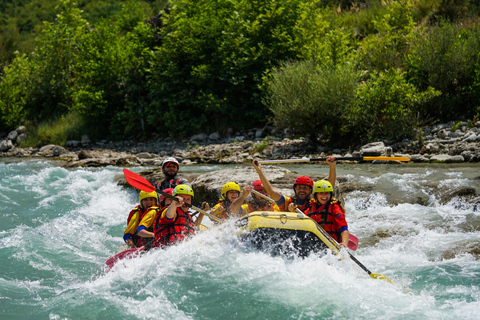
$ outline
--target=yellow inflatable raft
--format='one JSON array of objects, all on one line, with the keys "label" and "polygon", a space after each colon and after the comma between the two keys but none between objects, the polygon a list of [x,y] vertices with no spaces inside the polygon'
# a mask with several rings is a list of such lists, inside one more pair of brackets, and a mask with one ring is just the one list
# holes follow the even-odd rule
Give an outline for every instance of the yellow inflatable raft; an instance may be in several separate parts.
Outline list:
[{"label": "yellow inflatable raft", "polygon": [[257,211],[249,214],[239,219],[236,224],[240,228],[241,232],[240,239],[248,245],[260,250],[269,252],[274,254],[306,256],[313,252],[318,253],[323,253],[330,248],[336,255],[339,251],[339,247],[335,242],[316,222],[302,214],[289,212]]}]

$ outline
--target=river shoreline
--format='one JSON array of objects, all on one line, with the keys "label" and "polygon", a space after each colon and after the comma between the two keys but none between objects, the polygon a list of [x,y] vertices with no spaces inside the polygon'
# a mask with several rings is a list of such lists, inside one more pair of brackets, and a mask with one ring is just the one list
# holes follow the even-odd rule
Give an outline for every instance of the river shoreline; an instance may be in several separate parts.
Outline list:
[{"label": "river shoreline", "polygon": [[[0,141],[2,146],[8,145],[0,149],[0,158],[10,157],[47,158],[66,161],[65,167],[100,167],[109,165],[120,166],[160,166],[165,157],[176,157],[182,165],[201,164],[236,164],[249,163],[256,158],[263,160],[269,159],[323,158],[329,155],[345,157],[374,156],[406,156],[413,162],[438,163],[447,163],[480,162],[480,121],[472,128],[467,128],[467,123],[451,123],[422,128],[422,133],[417,140],[406,140],[398,142],[388,141],[380,141],[346,149],[334,149],[326,145],[312,145],[304,138],[294,138],[285,133],[278,133],[278,130],[255,129],[223,137],[218,134],[201,134],[179,141],[168,138],[143,142],[129,141],[114,142],[105,140],[93,142],[85,135],[81,141],[68,141],[66,147],[51,144],[36,148],[19,148],[15,139],[21,136],[24,128],[19,128]],[[381,160],[374,163],[383,163]]]}]

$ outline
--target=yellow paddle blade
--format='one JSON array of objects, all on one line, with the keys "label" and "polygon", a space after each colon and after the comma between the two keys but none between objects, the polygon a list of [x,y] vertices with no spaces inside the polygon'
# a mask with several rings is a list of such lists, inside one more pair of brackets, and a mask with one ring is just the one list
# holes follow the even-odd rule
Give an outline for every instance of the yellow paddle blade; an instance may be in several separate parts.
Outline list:
[{"label": "yellow paddle blade", "polygon": [[392,161],[403,161],[407,162],[410,161],[410,158],[406,157],[393,157],[375,156],[370,157],[368,156],[364,156],[363,159],[364,160],[368,161],[373,160]]},{"label": "yellow paddle blade", "polygon": [[384,276],[380,274],[370,273],[370,276],[375,279],[384,280],[388,281],[389,283],[393,284],[393,282],[385,276]]}]

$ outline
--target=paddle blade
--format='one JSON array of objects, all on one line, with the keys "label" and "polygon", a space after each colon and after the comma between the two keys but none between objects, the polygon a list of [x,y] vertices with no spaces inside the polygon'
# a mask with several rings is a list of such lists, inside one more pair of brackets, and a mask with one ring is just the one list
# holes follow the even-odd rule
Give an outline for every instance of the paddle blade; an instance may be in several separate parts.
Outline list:
[{"label": "paddle blade", "polygon": [[126,179],[127,183],[128,183],[133,187],[149,193],[155,191],[156,189],[153,185],[144,178],[133,172],[127,169],[123,169],[124,175]]},{"label": "paddle blade", "polygon": [[120,260],[126,259],[130,259],[136,257],[140,252],[144,250],[145,246],[141,246],[143,247],[128,249],[123,251],[110,258],[106,261],[106,264],[110,270],[114,265]]},{"label": "paddle blade", "polygon": [[410,158],[406,157],[393,157],[375,156],[370,157],[368,156],[364,156],[363,159],[364,160],[368,161],[373,160],[392,161],[402,161],[406,162],[410,161]]},{"label": "paddle blade", "polygon": [[351,250],[356,251],[358,247],[358,239],[355,235],[351,234],[349,234],[348,248]]},{"label": "paddle blade", "polygon": [[393,282],[385,276],[384,276],[380,274],[378,274],[370,273],[370,276],[374,279],[385,280],[392,284],[393,284]]}]

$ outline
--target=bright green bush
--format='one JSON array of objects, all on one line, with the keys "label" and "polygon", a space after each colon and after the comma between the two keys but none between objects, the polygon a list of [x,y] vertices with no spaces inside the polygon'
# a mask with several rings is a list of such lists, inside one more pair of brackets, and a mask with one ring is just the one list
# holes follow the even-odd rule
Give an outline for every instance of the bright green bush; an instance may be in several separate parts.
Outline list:
[{"label": "bright green bush", "polygon": [[480,95],[479,79],[478,75],[480,60],[480,29],[467,29],[444,22],[437,26],[425,29],[418,33],[412,44],[411,52],[407,56],[409,81],[422,90],[431,87],[442,92],[441,96],[424,106],[420,111],[422,117],[436,118],[445,121],[463,115],[469,118],[476,114]]},{"label": "bright green bush", "polygon": [[418,126],[422,124],[422,119],[418,117],[418,109],[427,102],[441,93],[430,88],[422,93],[406,81],[405,73],[398,70],[391,70],[391,71],[372,74],[369,80],[361,83],[356,90],[357,102],[350,119],[354,121],[348,124],[358,136],[364,138],[369,141],[385,138],[398,140],[405,138],[413,138],[416,133],[414,129]]},{"label": "bright green bush", "polygon": [[355,99],[355,90],[359,81],[359,76],[350,64],[340,65],[336,67],[323,65],[319,66],[310,60],[294,63],[286,63],[281,67],[274,69],[271,75],[265,82],[266,95],[264,102],[274,115],[273,121],[275,125],[284,128],[290,128],[300,135],[309,136],[312,141],[316,141],[320,138],[329,138],[338,139],[345,131],[345,126],[351,114]]}]

